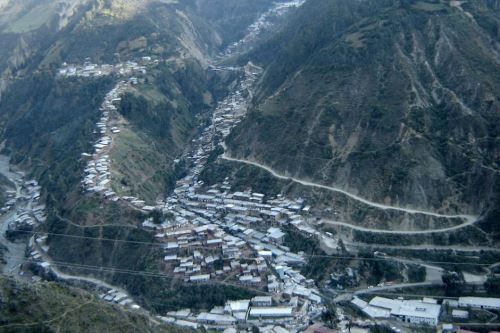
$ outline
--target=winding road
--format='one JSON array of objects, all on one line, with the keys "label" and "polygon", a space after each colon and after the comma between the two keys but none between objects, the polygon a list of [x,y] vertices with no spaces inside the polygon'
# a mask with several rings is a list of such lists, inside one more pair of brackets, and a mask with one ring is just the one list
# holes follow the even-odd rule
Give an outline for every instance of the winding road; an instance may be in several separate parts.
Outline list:
[{"label": "winding road", "polygon": [[439,282],[435,281],[437,282],[426,282],[412,283],[408,283],[396,284],[389,286],[376,287],[359,290],[353,292],[354,295],[358,295],[363,294],[375,292],[385,291],[389,290],[406,288],[417,287],[429,286],[438,285],[443,285],[443,282]]},{"label": "winding road", "polygon": [[[479,218],[471,215],[465,215],[461,214],[455,215],[442,214],[429,211],[393,206],[378,203],[368,200],[339,188],[320,184],[284,175],[273,169],[268,166],[253,161],[231,157],[227,155],[225,145],[223,145],[224,151],[225,151],[221,158],[228,161],[238,162],[257,167],[265,170],[278,179],[288,180],[306,186],[319,188],[343,194],[352,199],[372,207],[384,210],[392,210],[412,214],[420,214],[434,217],[451,219],[458,218],[466,220],[466,223],[453,227],[442,229],[440,230],[447,231],[446,229],[461,228],[464,226],[472,224]],[[346,224],[347,227],[352,225]]]},{"label": "winding road", "polygon": [[397,245],[375,244],[362,243],[356,242],[356,243],[343,240],[345,246],[348,247],[360,248],[381,249],[404,250],[426,250],[449,251],[466,252],[477,253],[483,251],[500,252],[499,248],[483,246],[472,246],[450,245],[433,245],[429,244],[421,245]]},{"label": "winding road", "polygon": [[334,221],[326,220],[322,220],[323,223],[326,224],[345,227],[362,232],[366,232],[382,234],[410,235],[417,235],[448,232],[461,229],[468,226],[472,225],[477,221],[473,220],[468,220],[467,222],[457,225],[445,228],[428,230],[407,231],[399,230],[390,230],[376,229],[357,226],[349,223],[343,222]]}]

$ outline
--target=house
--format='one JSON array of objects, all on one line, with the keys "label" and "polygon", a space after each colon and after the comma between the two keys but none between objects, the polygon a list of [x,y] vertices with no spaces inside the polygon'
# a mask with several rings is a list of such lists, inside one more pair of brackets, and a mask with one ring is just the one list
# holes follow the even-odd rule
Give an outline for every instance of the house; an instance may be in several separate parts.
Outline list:
[{"label": "house", "polygon": [[270,296],[255,296],[251,301],[252,305],[256,307],[271,307],[272,305],[272,297]]},{"label": "house", "polygon": [[206,242],[207,246],[218,246],[223,244],[223,240],[221,239],[210,239],[212,240],[207,240]]},{"label": "house", "polygon": [[452,316],[453,318],[462,319],[468,319],[469,315],[469,312],[464,310],[459,310],[456,309],[452,310]]},{"label": "house", "polygon": [[269,228],[267,232],[268,232],[267,236],[271,242],[275,243],[276,244],[282,244],[284,239],[285,233],[284,233],[278,228],[272,227],[270,228]]},{"label": "house", "polygon": [[210,280],[210,275],[208,274],[202,274],[200,275],[196,275],[190,276],[189,281],[192,282],[199,283],[206,282]]},{"label": "house", "polygon": [[249,284],[247,285],[253,284],[257,284],[261,283],[261,278],[259,277],[255,277],[251,275],[242,275],[244,276],[240,276],[239,281],[243,284]]},{"label": "house", "polygon": [[367,310],[372,311],[383,313],[379,310],[386,310],[383,314],[385,316],[388,310],[390,312],[390,316],[401,319],[402,321],[413,324],[425,324],[435,326],[438,324],[441,310],[441,305],[417,300],[404,300],[384,298],[377,296],[372,299],[368,304],[372,307]]},{"label": "house", "polygon": [[178,259],[176,254],[172,255],[168,255],[164,257],[164,261],[166,262],[173,261],[177,261]]},{"label": "house", "polygon": [[234,315],[237,313],[246,313],[248,310],[250,304],[250,300],[238,300],[234,301],[227,301],[225,306],[224,308],[224,312],[227,313]]},{"label": "house", "polygon": [[324,326],[320,324],[314,324],[310,326],[303,332],[306,333],[340,333],[340,331],[331,329]]},{"label": "house", "polygon": [[485,309],[496,309],[496,310],[500,309],[500,298],[473,297],[460,297],[458,301],[458,302],[459,307],[467,307]]},{"label": "house", "polygon": [[292,307],[252,307],[249,313],[249,317],[258,318],[280,318],[293,317],[293,311]]},{"label": "house", "polygon": [[361,310],[364,314],[371,318],[390,318],[391,312],[390,308],[388,307],[377,306],[369,305],[367,302],[356,297],[354,297],[351,301],[351,303]]},{"label": "house", "polygon": [[197,322],[202,323],[219,326],[220,325],[224,326],[233,325],[236,323],[236,319],[233,317],[229,315],[218,314],[202,312],[196,318]]},{"label": "house", "polygon": [[275,282],[268,283],[267,288],[269,292],[278,292],[280,288],[280,284],[278,282],[274,281]]}]

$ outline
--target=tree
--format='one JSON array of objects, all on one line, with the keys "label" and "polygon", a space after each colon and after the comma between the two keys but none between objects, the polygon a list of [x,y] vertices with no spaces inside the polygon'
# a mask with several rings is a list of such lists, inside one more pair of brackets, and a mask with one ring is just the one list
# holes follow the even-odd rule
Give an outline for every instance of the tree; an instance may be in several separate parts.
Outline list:
[{"label": "tree", "polygon": [[153,219],[153,223],[156,224],[161,224],[163,219],[163,214],[159,209],[155,209],[150,213],[150,217]]},{"label": "tree", "polygon": [[496,296],[500,294],[500,277],[494,276],[489,276],[487,280],[484,285],[489,295]]},{"label": "tree", "polygon": [[337,322],[336,309],[334,305],[330,303],[331,304],[327,304],[325,311],[321,314],[321,318],[322,322],[324,322],[326,326],[331,328],[335,327]]},{"label": "tree", "polygon": [[464,285],[465,287],[465,282],[463,274],[461,271],[455,271],[449,272],[451,271],[446,271],[442,276],[442,281],[445,285],[446,295],[450,296],[459,295],[463,290]]},{"label": "tree", "polygon": [[343,239],[339,239],[338,244],[338,248],[339,248],[341,253],[346,253],[347,251],[345,246],[342,240]]}]

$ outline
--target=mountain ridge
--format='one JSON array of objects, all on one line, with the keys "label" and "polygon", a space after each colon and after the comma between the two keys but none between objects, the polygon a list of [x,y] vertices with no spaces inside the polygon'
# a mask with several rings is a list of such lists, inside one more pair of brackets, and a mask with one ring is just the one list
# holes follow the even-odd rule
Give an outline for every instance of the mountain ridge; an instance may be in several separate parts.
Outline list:
[{"label": "mountain ridge", "polygon": [[[330,4],[307,3],[284,30],[248,56],[267,65],[260,90],[254,100],[254,107],[247,118],[229,137],[228,145],[231,156],[252,159],[296,177],[306,177],[326,185],[332,184],[378,202],[467,213],[483,214],[497,193],[498,167],[494,162],[499,104],[494,92],[498,86],[498,44],[489,33],[479,29],[464,10],[481,14],[488,2],[481,2],[463,10],[448,6],[446,2],[434,2],[438,7],[421,7],[431,2],[415,1],[355,2],[338,1]],[[265,62],[266,54],[277,48],[281,50],[270,63]],[[458,33],[479,46],[459,44]],[[457,179],[464,170],[473,168],[469,178]],[[331,14],[340,16],[334,25],[326,23]],[[478,198],[477,188],[481,188],[488,199]],[[335,28],[344,25],[338,35],[328,31]],[[468,147],[457,146],[456,142],[472,142]],[[454,129],[448,140],[443,129]],[[280,64],[280,60],[291,54],[291,60]],[[464,160],[462,154],[471,152],[472,156]],[[303,39],[313,39],[302,48]],[[498,18],[490,13],[490,19],[498,22]],[[308,20],[306,16],[315,16],[317,21]]]}]

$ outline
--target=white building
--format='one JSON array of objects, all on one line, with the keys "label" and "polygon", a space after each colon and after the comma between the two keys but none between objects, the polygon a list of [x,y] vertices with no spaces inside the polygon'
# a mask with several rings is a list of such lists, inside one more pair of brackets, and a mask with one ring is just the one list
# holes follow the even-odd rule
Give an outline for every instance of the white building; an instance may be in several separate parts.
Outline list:
[{"label": "white building", "polygon": [[293,308],[291,307],[252,307],[250,310],[249,315],[250,317],[259,318],[280,318],[293,317]]},{"label": "white building", "polygon": [[500,309],[500,298],[496,298],[476,297],[460,297],[458,301],[459,308],[460,307],[468,307],[486,309]]},{"label": "white building", "polygon": [[206,323],[212,325],[222,326],[233,325],[236,323],[236,319],[233,317],[229,315],[225,315],[209,313],[203,312],[198,315],[196,320],[200,323]]},{"label": "white building", "polygon": [[210,275],[208,274],[204,274],[200,275],[196,275],[190,276],[190,282],[197,282],[197,283],[209,281],[210,279]]},{"label": "white building", "polygon": [[370,310],[384,309],[390,311],[390,316],[398,318],[405,322],[413,324],[425,324],[435,326],[438,324],[441,310],[441,305],[430,302],[426,302],[418,300],[408,300],[390,299],[377,296],[370,301],[369,305],[375,308]]},{"label": "white building", "polygon": [[452,310],[452,316],[453,318],[464,319],[468,319],[469,315],[469,312],[464,310],[460,310],[454,309],[456,310]]},{"label": "white building", "polygon": [[235,301],[227,301],[224,309],[225,313],[233,314],[241,312],[246,313],[248,310],[250,304],[250,300],[239,300]]},{"label": "white building", "polygon": [[253,306],[264,307],[271,307],[272,305],[272,297],[270,296],[255,296],[251,301]]},{"label": "white building", "polygon": [[284,239],[285,233],[284,233],[278,228],[272,227],[268,229],[268,238],[273,242],[278,244],[282,244]]}]

